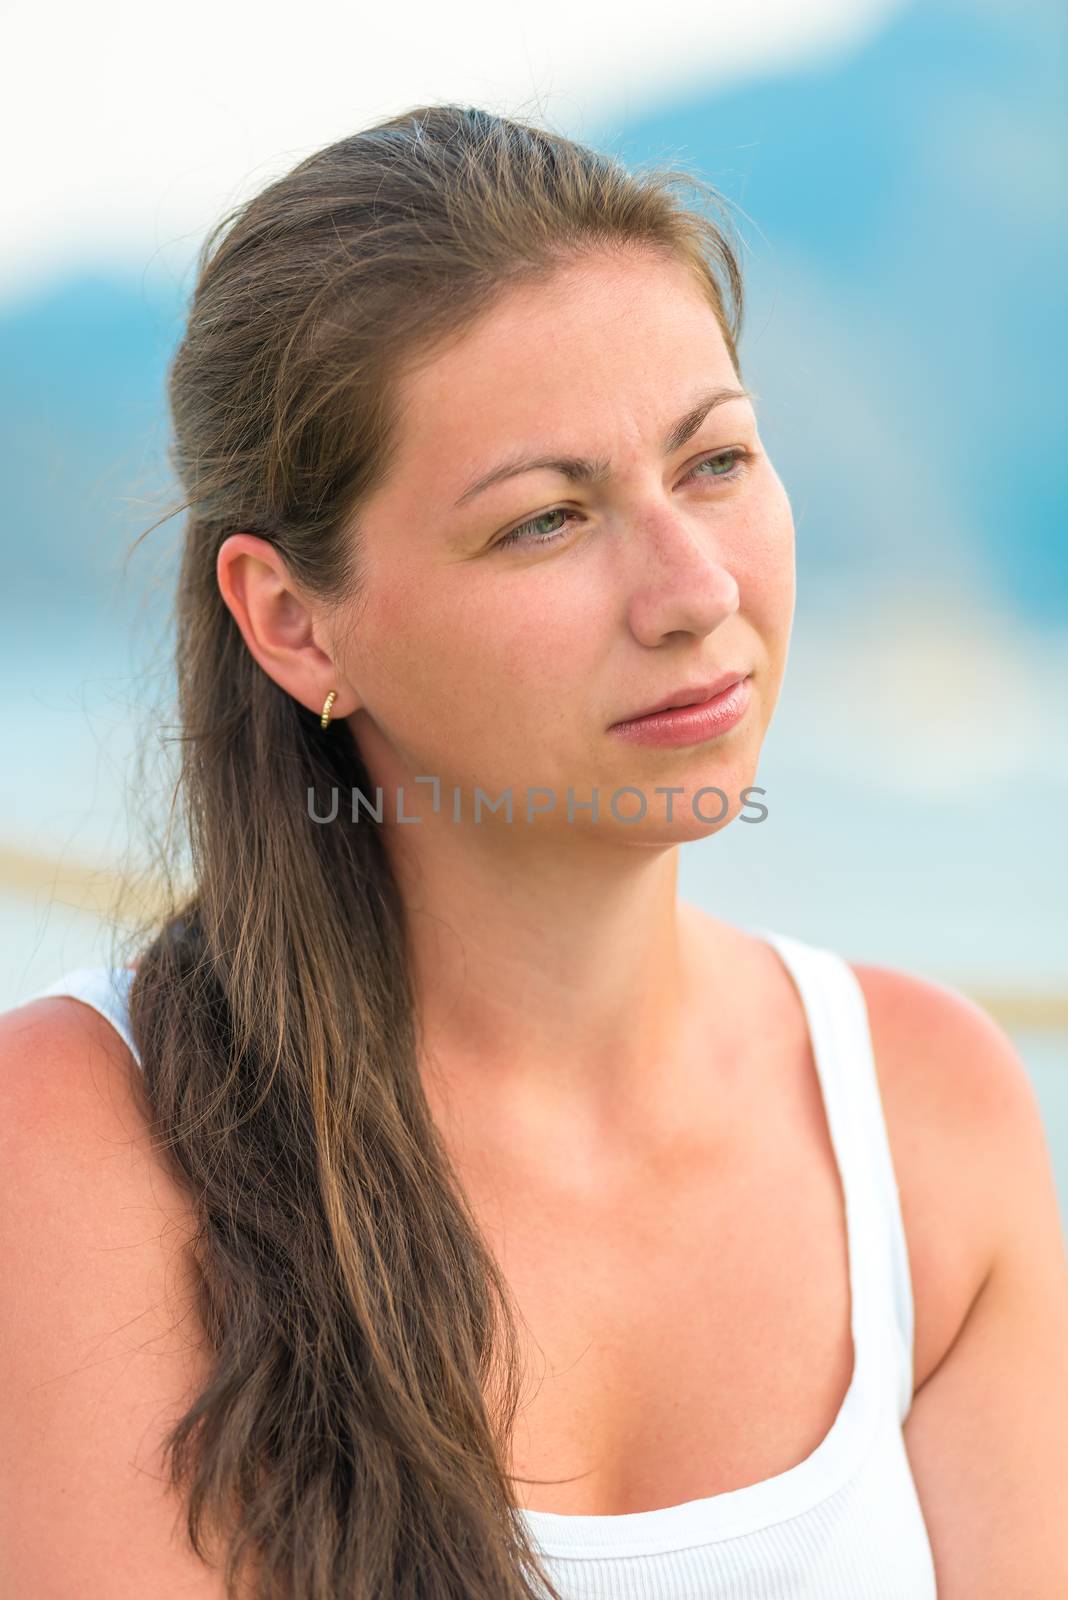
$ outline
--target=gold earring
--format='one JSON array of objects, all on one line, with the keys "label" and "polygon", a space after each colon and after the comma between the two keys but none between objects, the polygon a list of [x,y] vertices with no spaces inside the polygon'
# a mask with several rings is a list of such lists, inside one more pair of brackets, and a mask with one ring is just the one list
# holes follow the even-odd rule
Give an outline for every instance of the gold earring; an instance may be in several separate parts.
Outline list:
[{"label": "gold earring", "polygon": [[337,696],[337,690],[332,690],[328,695],[324,704],[320,720],[322,730],[326,729],[330,719],[332,705]]}]

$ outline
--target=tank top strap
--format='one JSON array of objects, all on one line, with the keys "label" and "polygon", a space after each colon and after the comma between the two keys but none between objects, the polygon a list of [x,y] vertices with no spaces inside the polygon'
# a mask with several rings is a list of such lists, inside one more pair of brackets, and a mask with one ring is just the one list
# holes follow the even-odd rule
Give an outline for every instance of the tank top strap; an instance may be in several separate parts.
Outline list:
[{"label": "tank top strap", "polygon": [[899,1191],[888,1134],[864,992],[850,964],[836,951],[766,929],[751,929],[776,947],[794,980],[806,1009],[827,1117],[852,1228],[858,1230],[857,1248],[871,1272],[862,1275],[879,1302],[882,1323],[890,1325],[898,1361],[898,1418],[903,1422],[912,1403],[914,1308],[909,1261]]},{"label": "tank top strap", "polygon": [[134,974],[132,969],[124,967],[114,969],[103,966],[83,966],[71,969],[48,985],[25,997],[21,1003],[52,996],[71,996],[94,1008],[110,1022],[123,1039],[133,1055],[135,1062],[140,1066],[140,1057],[132,1035],[129,1013],[129,992]]}]

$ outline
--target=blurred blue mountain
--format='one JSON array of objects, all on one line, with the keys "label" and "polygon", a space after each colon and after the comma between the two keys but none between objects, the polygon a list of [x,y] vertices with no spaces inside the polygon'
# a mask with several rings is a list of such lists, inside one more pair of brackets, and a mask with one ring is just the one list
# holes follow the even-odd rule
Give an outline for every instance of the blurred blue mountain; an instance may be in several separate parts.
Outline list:
[{"label": "blurred blue mountain", "polygon": [[[938,0],[898,11],[876,38],[846,57],[714,92],[692,91],[586,137],[635,163],[670,160],[700,173],[728,197],[745,240],[748,310],[742,352],[746,378],[760,394],[767,440],[796,506],[800,570],[814,586],[940,580],[962,593],[976,583],[1021,619],[1063,624],[1068,598],[1068,542],[1063,538],[1066,225],[1064,76],[1066,23],[1059,5]],[[165,368],[180,327],[185,286],[136,273],[127,278],[84,275],[0,313],[0,458],[7,525],[8,603],[44,591],[58,604],[111,586],[126,546],[159,514],[172,486],[166,464]]]}]

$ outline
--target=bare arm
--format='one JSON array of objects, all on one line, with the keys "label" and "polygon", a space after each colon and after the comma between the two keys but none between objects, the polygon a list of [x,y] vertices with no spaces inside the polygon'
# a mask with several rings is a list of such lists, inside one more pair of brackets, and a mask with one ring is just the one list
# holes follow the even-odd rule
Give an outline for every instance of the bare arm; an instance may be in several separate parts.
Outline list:
[{"label": "bare arm", "polygon": [[159,1447],[167,1424],[177,1419],[208,1372],[207,1353],[193,1319],[188,1244],[192,1224],[187,1202],[152,1152],[131,1084],[131,1056],[111,1026],[91,1009],[65,997],[43,999],[0,1015],[0,1388],[0,1594],[54,1600],[224,1600],[222,1574],[201,1562],[185,1541],[184,1507],[167,1488]]}]

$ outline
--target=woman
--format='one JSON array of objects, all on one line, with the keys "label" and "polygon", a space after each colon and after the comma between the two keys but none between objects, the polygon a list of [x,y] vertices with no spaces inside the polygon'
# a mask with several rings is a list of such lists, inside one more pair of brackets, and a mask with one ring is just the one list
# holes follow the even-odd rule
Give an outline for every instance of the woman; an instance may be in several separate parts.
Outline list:
[{"label": "woman", "polygon": [[1025,1071],[1001,1029],[957,992],[776,934],[730,925],[676,898],[678,845],[719,831],[753,804],[758,757],[783,682],[794,603],[793,522],[739,371],[740,279],[730,240],[707,214],[682,207],[670,172],[638,175],[566,139],[474,109],[418,109],[317,153],[247,204],[209,239],[170,380],[176,463],[190,512],[177,595],[182,778],[195,885],[123,969],[72,972],[4,1019],[5,1238],[17,1288],[5,1314],[9,1443],[3,1545],[7,1592],[26,1595],[371,1597],[702,1596],[953,1597],[1062,1594],[1068,1566],[1056,1519],[1068,1474],[1068,1279],[1044,1137]]}]

